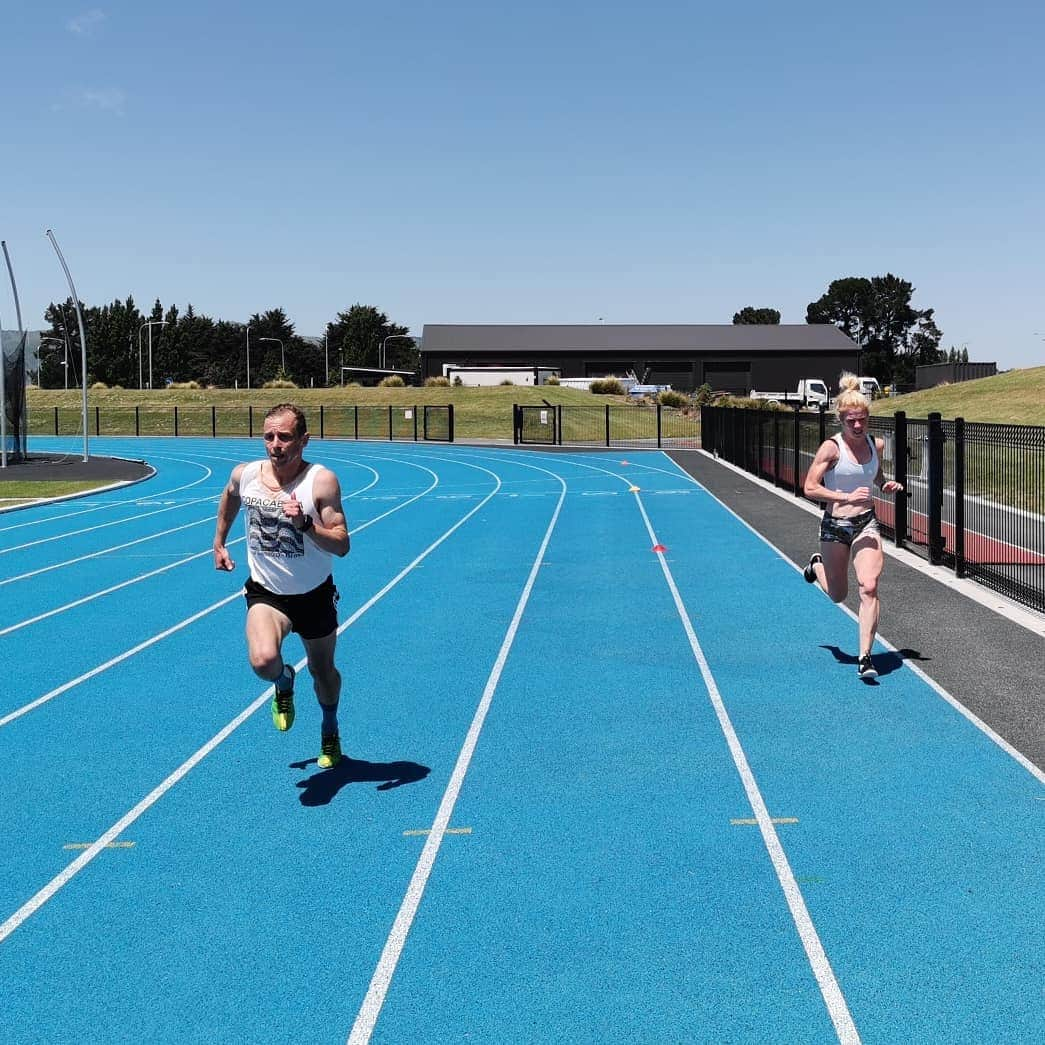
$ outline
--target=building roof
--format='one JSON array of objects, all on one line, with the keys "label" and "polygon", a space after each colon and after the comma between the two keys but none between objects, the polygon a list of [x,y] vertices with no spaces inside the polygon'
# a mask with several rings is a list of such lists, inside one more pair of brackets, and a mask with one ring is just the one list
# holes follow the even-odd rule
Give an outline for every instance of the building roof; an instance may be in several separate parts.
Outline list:
[{"label": "building roof", "polygon": [[775,352],[788,350],[810,352],[849,352],[858,350],[858,345],[832,324],[781,324],[777,325],[715,324],[670,325],[648,324],[527,325],[425,324],[421,341],[423,353],[463,351],[534,352],[570,351],[592,353],[603,351],[624,352]]}]

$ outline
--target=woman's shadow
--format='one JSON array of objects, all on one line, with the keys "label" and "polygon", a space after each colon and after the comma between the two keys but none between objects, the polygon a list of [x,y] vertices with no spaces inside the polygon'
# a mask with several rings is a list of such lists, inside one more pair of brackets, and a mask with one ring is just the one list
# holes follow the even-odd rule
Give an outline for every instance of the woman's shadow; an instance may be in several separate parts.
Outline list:
[{"label": "woman's shadow", "polygon": [[[317,772],[296,783],[301,792],[299,799],[302,805],[309,807],[327,805],[342,788],[350,784],[366,782],[378,782],[377,790],[388,790],[423,780],[430,772],[430,768],[414,762],[400,761],[385,763],[375,763],[344,757],[333,768]],[[290,768],[304,770],[317,764],[316,757],[299,762],[291,763]]]},{"label": "woman's shadow", "polygon": [[[929,659],[921,655],[919,651],[905,648],[899,650],[873,654],[871,660],[880,677],[885,676],[899,669],[906,660],[919,661],[925,661]],[[856,656],[843,651],[837,646],[824,644],[820,647],[829,651],[838,663],[855,666],[858,660]],[[865,685],[878,685],[876,679],[864,679]]]}]

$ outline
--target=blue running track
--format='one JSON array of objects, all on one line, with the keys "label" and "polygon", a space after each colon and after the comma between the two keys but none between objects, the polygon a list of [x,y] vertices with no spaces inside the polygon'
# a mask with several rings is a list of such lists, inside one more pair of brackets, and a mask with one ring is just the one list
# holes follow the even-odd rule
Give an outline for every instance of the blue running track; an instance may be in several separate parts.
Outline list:
[{"label": "blue running track", "polygon": [[[313,443],[308,454],[340,475],[353,552],[335,567],[341,598],[342,741],[349,759],[331,771],[318,771],[319,711],[301,674],[294,731],[273,731],[266,690],[245,661],[242,525],[233,532],[234,575],[215,572],[210,550],[217,499],[234,463],[260,455],[259,440],[94,440],[93,452],[148,459],[158,473],[146,483],[0,515],[0,752],[4,799],[0,812],[0,1042],[35,1042],[489,1042],[1045,1042],[1045,777],[885,646],[877,648],[878,685],[854,677],[856,622],[800,578],[793,565],[660,453],[549,453],[433,445]],[[76,448],[64,440],[38,440],[38,449]],[[301,666],[302,648],[292,636],[287,655]]]}]

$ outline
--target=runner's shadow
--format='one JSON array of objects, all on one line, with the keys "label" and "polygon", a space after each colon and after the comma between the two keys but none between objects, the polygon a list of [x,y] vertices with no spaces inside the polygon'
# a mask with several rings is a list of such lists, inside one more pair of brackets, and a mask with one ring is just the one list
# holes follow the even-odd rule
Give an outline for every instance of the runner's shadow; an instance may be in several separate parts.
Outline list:
[{"label": "runner's shadow", "polygon": [[[873,654],[872,661],[880,677],[886,676],[899,669],[905,660],[926,661],[930,658],[923,657],[918,650],[905,648],[899,650]],[[822,644],[821,648],[828,650],[839,664],[856,666],[858,660],[857,656],[844,652],[837,646]],[[863,679],[866,685],[877,685],[876,679]]]},{"label": "runner's shadow", "polygon": [[[379,782],[377,790],[388,790],[422,780],[431,772],[428,767],[409,761],[399,761],[387,763],[374,763],[345,757],[332,769],[319,771],[295,784],[301,791],[299,798],[302,805],[309,807],[329,804],[341,789],[350,784],[366,782]],[[291,763],[290,768],[303,770],[317,763],[316,757],[299,762]]]}]

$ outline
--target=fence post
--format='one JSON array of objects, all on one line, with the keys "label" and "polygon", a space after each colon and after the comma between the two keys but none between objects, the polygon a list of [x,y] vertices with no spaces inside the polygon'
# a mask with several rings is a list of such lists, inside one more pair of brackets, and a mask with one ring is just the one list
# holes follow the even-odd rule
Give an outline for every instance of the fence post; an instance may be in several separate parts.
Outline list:
[{"label": "fence post", "polygon": [[416,403],[413,409],[414,435],[414,442],[418,441],[418,422],[417,418],[418,410]]},{"label": "fence post", "polygon": [[389,441],[394,441],[393,428],[393,408],[391,404],[389,404],[388,411],[388,423]]},{"label": "fence post", "polygon": [[608,403],[604,406],[605,414],[605,444],[608,448],[610,445],[610,408]]},{"label": "fence post", "polygon": [[179,422],[178,407],[176,404],[174,407],[174,434],[176,438],[179,433]]},{"label": "fence post", "polygon": [[780,467],[781,463],[780,454],[780,416],[779,411],[771,411],[773,426],[773,443],[774,449],[773,478],[774,486],[780,487]]},{"label": "fence post", "polygon": [[826,406],[822,402],[819,406],[819,444],[822,444],[826,439]]},{"label": "fence post", "polygon": [[253,406],[249,404],[248,409],[248,433],[251,438],[253,437]]},{"label": "fence post", "polygon": [[800,405],[795,405],[794,410],[794,450],[793,473],[793,492],[796,497],[802,496],[799,480],[800,460],[800,437],[801,433],[800,418]]},{"label": "fence post", "polygon": [[764,430],[764,418],[762,409],[759,407],[757,413],[757,465],[755,474],[761,479],[764,473],[763,462],[765,449]]},{"label": "fence post", "polygon": [[658,402],[656,406],[657,445],[660,449],[662,445],[662,405]]},{"label": "fence post", "polygon": [[212,438],[216,438],[216,406],[212,405],[211,409],[212,431]]},{"label": "fence post", "polygon": [[448,407],[449,414],[448,415],[448,441],[452,443],[454,442],[454,405],[450,404]]},{"label": "fence post", "polygon": [[965,476],[965,423],[963,418],[959,417],[954,420],[954,463],[955,473],[954,478],[955,573],[958,578],[965,576],[965,521],[964,516]]},{"label": "fence post", "polygon": [[933,412],[928,415],[928,530],[927,539],[930,563],[936,565],[942,562],[944,547],[942,530],[943,476],[943,445],[944,437],[941,413]]},{"label": "fence post", "polygon": [[59,433],[59,409],[56,405],[54,408],[54,433],[56,437]]},{"label": "fence post", "polygon": [[140,426],[139,407],[137,404],[135,407],[135,433],[136,437],[140,435]]},{"label": "fence post", "polygon": [[358,442],[359,435],[358,412],[358,403],[354,407],[354,437]]},{"label": "fence post", "polygon": [[895,543],[897,547],[904,547],[908,533],[907,526],[907,508],[909,497],[907,482],[908,446],[906,416],[905,411],[897,411],[894,416],[894,471],[895,479],[904,488],[895,495],[894,516]]},{"label": "fence post", "polygon": [[519,442],[520,430],[519,408],[518,404],[513,404],[512,410],[513,432],[513,444],[518,446]]},{"label": "fence post", "polygon": [[95,409],[95,434],[96,436],[100,435],[100,407],[96,406]]},{"label": "fence post", "polygon": [[320,410],[320,438],[323,439],[325,434],[325,412],[324,407],[321,403]]},{"label": "fence post", "polygon": [[557,445],[562,445],[562,413],[563,409],[562,405],[556,406],[556,437]]}]

